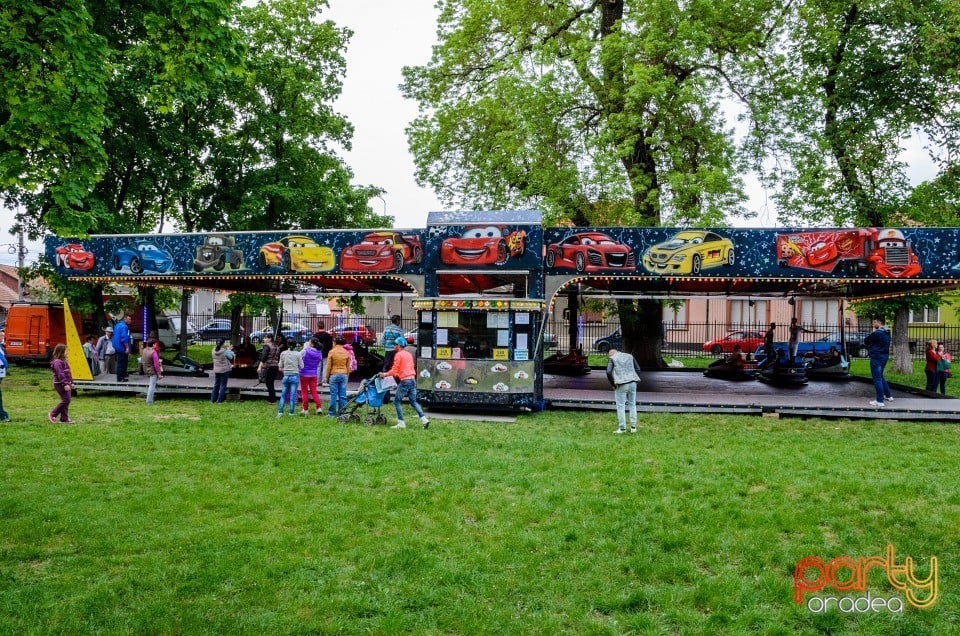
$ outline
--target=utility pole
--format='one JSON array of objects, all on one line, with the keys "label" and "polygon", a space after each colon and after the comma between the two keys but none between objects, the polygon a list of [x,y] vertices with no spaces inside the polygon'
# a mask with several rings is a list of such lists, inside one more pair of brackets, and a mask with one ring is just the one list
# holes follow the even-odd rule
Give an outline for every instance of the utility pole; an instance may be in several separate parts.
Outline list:
[{"label": "utility pole", "polygon": [[25,284],[21,272],[25,265],[26,248],[24,244],[24,233],[22,229],[18,233],[18,297],[20,302],[24,301]]}]

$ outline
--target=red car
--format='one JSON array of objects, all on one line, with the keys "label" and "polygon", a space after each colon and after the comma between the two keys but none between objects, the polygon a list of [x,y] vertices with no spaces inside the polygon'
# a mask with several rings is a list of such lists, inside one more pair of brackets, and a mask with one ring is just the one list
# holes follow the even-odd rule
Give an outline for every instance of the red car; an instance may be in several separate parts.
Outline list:
[{"label": "red car", "polygon": [[95,258],[93,253],[85,250],[81,244],[73,243],[62,245],[56,248],[56,257],[58,265],[69,269],[80,270],[89,270],[93,268],[95,263]]},{"label": "red car", "polygon": [[343,337],[347,344],[359,342],[366,346],[373,346],[376,342],[376,334],[370,327],[362,325],[361,326],[345,325],[332,328],[328,330],[332,337]]},{"label": "red car", "polygon": [[708,341],[702,345],[703,351],[711,353],[715,355],[722,353],[732,353],[735,346],[740,345],[742,350],[745,354],[753,351],[763,344],[765,333],[758,331],[733,331],[720,338]]},{"label": "red car", "polygon": [[359,244],[347,247],[342,252],[340,258],[340,270],[346,272],[391,271],[400,271],[404,265],[421,263],[424,257],[419,235],[403,235],[397,232],[383,231],[367,234]]},{"label": "red car", "polygon": [[636,264],[632,249],[628,246],[618,242],[605,234],[597,232],[580,232],[567,237],[560,242],[548,246],[545,258],[546,267],[574,269],[578,272],[589,272],[605,270],[614,270],[635,269]]},{"label": "red car", "polygon": [[461,236],[448,238],[441,243],[440,258],[445,265],[501,265],[511,257],[519,257],[524,254],[526,246],[526,230],[513,231],[503,225],[475,225],[466,227]]}]

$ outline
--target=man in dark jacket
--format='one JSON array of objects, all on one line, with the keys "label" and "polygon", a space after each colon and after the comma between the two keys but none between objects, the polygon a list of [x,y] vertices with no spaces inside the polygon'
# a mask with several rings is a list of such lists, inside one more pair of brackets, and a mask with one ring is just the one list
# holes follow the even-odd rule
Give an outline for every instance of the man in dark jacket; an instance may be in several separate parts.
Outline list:
[{"label": "man in dark jacket", "polygon": [[887,400],[893,400],[892,393],[890,386],[884,377],[884,369],[889,357],[891,337],[882,317],[874,317],[873,322],[874,331],[864,339],[864,343],[868,348],[868,353],[870,362],[871,376],[874,383],[876,394],[876,400],[870,401],[870,405],[877,407],[884,407]]}]

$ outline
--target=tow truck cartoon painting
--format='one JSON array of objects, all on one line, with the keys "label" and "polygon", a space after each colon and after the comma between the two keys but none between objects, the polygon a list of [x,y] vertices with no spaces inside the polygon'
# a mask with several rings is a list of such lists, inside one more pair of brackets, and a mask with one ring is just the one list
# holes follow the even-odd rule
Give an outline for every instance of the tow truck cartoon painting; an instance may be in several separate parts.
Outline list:
[{"label": "tow truck cartoon painting", "polygon": [[523,255],[526,249],[526,230],[511,231],[506,225],[473,225],[465,227],[463,233],[458,237],[450,237],[443,240],[440,250],[440,259],[445,265],[502,265],[511,257],[518,258]]},{"label": "tow truck cartoon painting", "polygon": [[867,274],[883,278],[908,278],[918,276],[922,270],[919,259],[901,230],[889,228],[863,228],[859,229],[798,232],[777,235],[776,248],[778,263],[781,267],[792,267],[846,275],[860,275]]}]

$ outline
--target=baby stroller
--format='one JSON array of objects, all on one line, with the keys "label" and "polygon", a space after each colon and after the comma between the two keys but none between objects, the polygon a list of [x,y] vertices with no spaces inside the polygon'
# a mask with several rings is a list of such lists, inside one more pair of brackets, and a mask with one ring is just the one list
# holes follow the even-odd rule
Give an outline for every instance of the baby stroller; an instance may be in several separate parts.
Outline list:
[{"label": "baby stroller", "polygon": [[[382,425],[387,423],[387,417],[381,413],[384,394],[389,388],[381,388],[379,382],[374,381],[380,378],[371,378],[362,381],[357,392],[336,414],[339,423],[365,423],[369,425]],[[363,414],[358,412],[364,405],[368,410]]]}]

